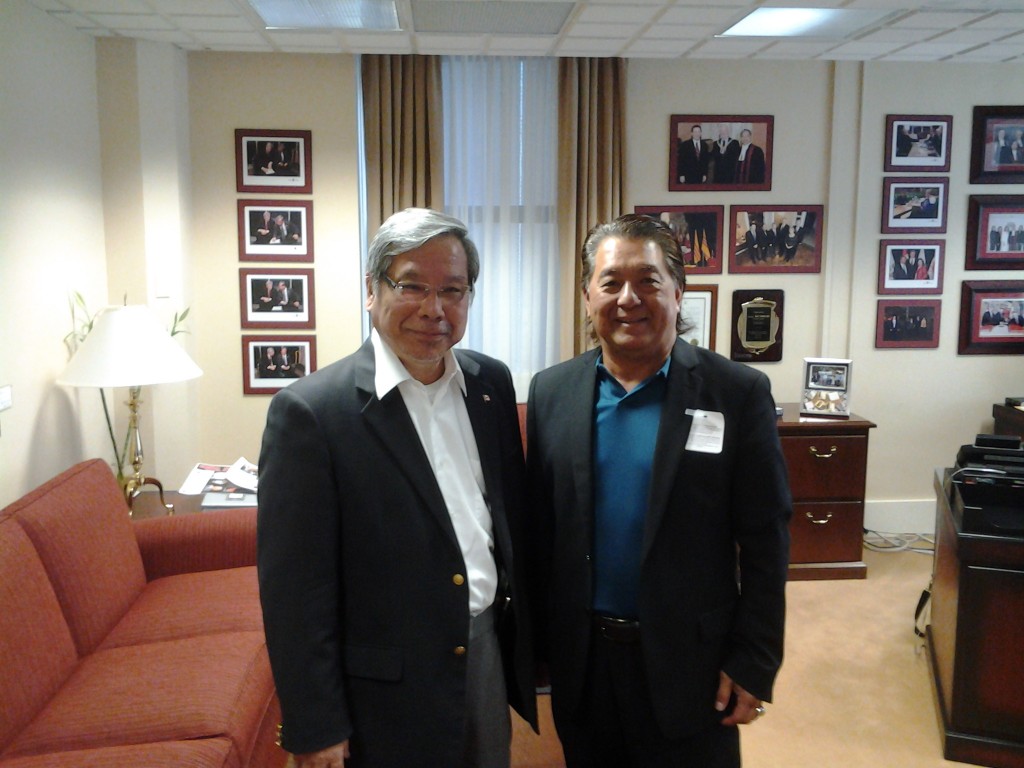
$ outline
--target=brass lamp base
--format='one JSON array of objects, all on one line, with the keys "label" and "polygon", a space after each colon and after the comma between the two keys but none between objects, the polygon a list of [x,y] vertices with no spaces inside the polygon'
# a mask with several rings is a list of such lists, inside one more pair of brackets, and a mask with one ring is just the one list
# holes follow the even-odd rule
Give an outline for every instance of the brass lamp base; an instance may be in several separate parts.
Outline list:
[{"label": "brass lamp base", "polygon": [[141,388],[136,386],[130,388],[130,398],[127,404],[130,412],[129,425],[129,439],[133,447],[132,458],[133,475],[123,480],[123,488],[129,509],[129,516],[133,515],[133,503],[136,496],[141,492],[141,488],[147,485],[153,485],[158,489],[161,505],[168,510],[168,515],[174,515],[174,506],[165,502],[162,483],[155,478],[147,477],[142,474],[143,456],[142,442],[138,426],[138,409],[142,401],[139,398]]}]

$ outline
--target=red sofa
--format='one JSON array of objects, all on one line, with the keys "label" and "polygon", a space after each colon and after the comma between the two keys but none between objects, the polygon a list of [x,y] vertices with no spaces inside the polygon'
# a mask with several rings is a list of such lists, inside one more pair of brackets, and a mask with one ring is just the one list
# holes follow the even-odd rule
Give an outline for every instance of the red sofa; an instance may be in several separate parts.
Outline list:
[{"label": "red sofa", "polygon": [[282,766],[287,756],[275,743],[280,715],[264,641],[255,567],[255,509],[241,509],[132,521],[115,477],[101,460],[79,463],[0,512],[0,768],[125,767]]}]

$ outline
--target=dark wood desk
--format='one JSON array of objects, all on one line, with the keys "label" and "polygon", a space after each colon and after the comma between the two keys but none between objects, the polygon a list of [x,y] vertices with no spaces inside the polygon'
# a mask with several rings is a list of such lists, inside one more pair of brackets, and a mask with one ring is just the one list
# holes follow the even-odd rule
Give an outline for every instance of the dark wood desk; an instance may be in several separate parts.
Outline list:
[{"label": "dark wood desk", "polygon": [[790,527],[791,538],[789,580],[866,578],[866,566],[862,557],[866,468],[869,430],[875,427],[874,423],[854,414],[847,418],[801,416],[798,403],[782,403],[783,414],[778,420],[778,429],[788,471],[794,509]]},{"label": "dark wood desk", "polygon": [[[133,503],[132,514],[133,519],[143,519],[162,516],[169,513],[160,503],[159,493],[155,491],[143,491],[137,495]],[[176,515],[185,514],[194,514],[215,511],[222,508],[201,508],[202,494],[192,495],[185,495],[172,491],[164,491],[164,499],[167,503],[175,505],[172,514]]]},{"label": "dark wood desk", "polygon": [[1003,404],[993,404],[992,414],[994,418],[994,426],[995,434],[1002,435],[1016,435],[1024,437],[1024,411],[1014,407]]},{"label": "dark wood desk", "polygon": [[937,498],[936,538],[930,622],[926,631],[937,707],[943,730],[944,756],[950,760],[1000,768],[1020,768],[1024,762],[1024,666],[1021,662],[1021,639],[1024,635],[1024,538],[965,533],[951,504],[944,482],[949,470],[937,470],[934,482]]}]

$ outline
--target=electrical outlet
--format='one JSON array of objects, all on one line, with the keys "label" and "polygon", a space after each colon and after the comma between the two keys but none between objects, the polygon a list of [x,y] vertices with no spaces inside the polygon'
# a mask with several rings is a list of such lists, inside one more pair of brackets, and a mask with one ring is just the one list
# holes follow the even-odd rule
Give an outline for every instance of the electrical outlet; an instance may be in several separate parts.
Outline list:
[{"label": "electrical outlet", "polygon": [[0,412],[8,409],[12,407],[12,385],[7,385],[3,386],[0,386]]}]

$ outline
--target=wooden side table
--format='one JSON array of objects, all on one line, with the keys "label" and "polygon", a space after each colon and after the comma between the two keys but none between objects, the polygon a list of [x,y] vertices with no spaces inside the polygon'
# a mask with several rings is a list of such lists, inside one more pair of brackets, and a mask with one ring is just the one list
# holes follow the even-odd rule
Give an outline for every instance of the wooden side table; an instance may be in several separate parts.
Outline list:
[{"label": "wooden side table", "polygon": [[[136,496],[132,507],[132,519],[143,519],[167,515],[168,511],[160,502],[160,494],[155,491],[143,491]],[[164,500],[174,506],[172,514],[196,514],[204,511],[201,505],[202,495],[185,495],[172,491],[164,491]]]},{"label": "wooden side table", "polygon": [[855,414],[847,418],[800,416],[798,403],[782,403],[783,414],[778,421],[778,429],[787,466],[794,505],[793,517],[790,523],[791,544],[789,574],[790,580],[865,578],[867,569],[862,557],[864,506],[868,434],[875,424]]}]

